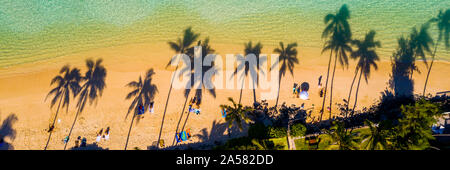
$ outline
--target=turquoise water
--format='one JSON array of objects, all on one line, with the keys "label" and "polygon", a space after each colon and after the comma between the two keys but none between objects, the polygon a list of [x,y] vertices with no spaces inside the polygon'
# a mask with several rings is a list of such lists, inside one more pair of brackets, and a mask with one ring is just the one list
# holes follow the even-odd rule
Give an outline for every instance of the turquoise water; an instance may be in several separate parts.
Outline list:
[{"label": "turquoise water", "polygon": [[[396,41],[399,36],[408,34],[412,27],[417,27],[437,14],[439,9],[445,9],[450,8],[450,0],[375,0],[367,1],[345,0],[261,0],[255,1],[233,0],[172,0],[128,0],[124,1],[114,0],[68,0],[64,1],[42,0],[0,0],[0,68],[18,64],[42,60],[91,49],[133,43],[164,42],[176,39],[185,27],[192,26],[194,30],[204,36],[210,37],[212,43],[241,44],[249,40],[260,41],[267,46],[275,45],[280,41],[297,42],[301,48],[321,48],[323,44],[321,33],[324,27],[323,18],[327,13],[333,13],[343,4],[347,4],[351,12],[351,17],[350,21],[354,38],[360,38],[371,29],[377,31],[376,38],[382,42],[382,47],[379,51],[383,58],[388,59],[396,45]],[[437,59],[450,61],[450,53],[440,46]],[[430,31],[434,39],[438,35],[434,25]]]}]

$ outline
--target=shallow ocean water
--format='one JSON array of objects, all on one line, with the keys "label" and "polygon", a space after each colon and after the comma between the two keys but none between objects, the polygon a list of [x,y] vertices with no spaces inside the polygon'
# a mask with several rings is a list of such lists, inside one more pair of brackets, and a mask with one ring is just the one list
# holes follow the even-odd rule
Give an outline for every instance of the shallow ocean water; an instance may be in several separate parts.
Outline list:
[{"label": "shallow ocean water", "polygon": [[[320,37],[324,28],[323,17],[329,13],[335,13],[342,4],[347,4],[351,12],[350,22],[354,38],[360,38],[371,29],[377,31],[376,38],[382,42],[382,48],[378,50],[382,58],[388,59],[396,46],[397,38],[407,35],[413,27],[419,26],[438,14],[438,11],[450,8],[450,0],[372,0],[368,1],[356,0],[260,0],[256,1],[242,0],[138,0],[121,1],[117,0],[74,0],[62,1],[40,0],[0,0],[0,69],[8,66],[52,58],[90,49],[133,43],[143,43],[164,42],[174,40],[181,35],[182,30],[190,26],[203,37],[209,36],[212,43],[233,44],[242,44],[250,40],[255,41],[260,41],[266,46],[276,46],[280,41],[289,42],[297,42],[300,48],[322,48],[324,40]],[[445,51],[441,42],[438,52],[437,58],[441,60],[450,61],[450,52]],[[430,31],[433,38],[437,38],[437,30],[433,24]]]}]

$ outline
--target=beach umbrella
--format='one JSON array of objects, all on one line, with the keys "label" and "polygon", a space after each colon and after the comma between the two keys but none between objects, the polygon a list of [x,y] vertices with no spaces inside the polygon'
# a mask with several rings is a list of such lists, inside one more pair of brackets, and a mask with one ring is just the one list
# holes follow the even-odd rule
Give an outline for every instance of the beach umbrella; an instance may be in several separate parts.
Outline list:
[{"label": "beach umbrella", "polygon": [[300,94],[300,99],[307,100],[309,99],[309,95],[308,92],[304,91],[303,90]]}]

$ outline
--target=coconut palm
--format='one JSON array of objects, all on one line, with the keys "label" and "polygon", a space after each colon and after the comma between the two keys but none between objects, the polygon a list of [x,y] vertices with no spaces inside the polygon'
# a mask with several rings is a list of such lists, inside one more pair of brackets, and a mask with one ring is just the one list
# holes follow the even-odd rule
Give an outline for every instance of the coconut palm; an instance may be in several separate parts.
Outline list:
[{"label": "coconut palm", "polygon": [[158,91],[156,84],[152,84],[152,77],[155,73],[153,69],[149,69],[143,79],[140,75],[138,80],[137,81],[133,81],[127,84],[126,86],[132,88],[131,92],[127,94],[126,99],[127,100],[134,98],[128,109],[127,115],[128,117],[129,113],[133,113],[133,115],[128,134],[125,146],[125,151],[127,148],[128,142],[132,127],[137,114],[139,111],[139,106],[144,106],[142,107],[148,106],[153,100],[155,95]]},{"label": "coconut palm", "polygon": [[[168,42],[169,45],[171,49],[175,51],[179,56],[179,58],[181,54],[186,54],[193,44],[198,38],[201,35],[193,32],[191,27],[188,27],[184,32],[183,38],[178,38],[177,41],[173,42]],[[175,75],[172,76],[171,84],[169,88],[169,90],[167,98],[165,105],[161,126],[158,138],[158,143],[160,143],[160,140],[164,122],[166,112],[167,112],[168,103],[170,98],[170,96],[172,89],[173,81],[175,77]],[[169,66],[172,61],[172,60],[166,65]],[[179,69],[178,68],[178,65],[177,65],[175,70]]]},{"label": "coconut palm", "polygon": [[334,124],[327,133],[331,138],[334,144],[332,144],[327,148],[330,149],[349,150],[354,150],[358,149],[358,139],[355,134],[346,130],[343,122],[335,122],[332,124]]},{"label": "coconut palm", "polygon": [[370,134],[366,135],[362,134],[363,141],[361,144],[362,149],[373,150],[383,150],[388,149],[388,133],[387,131],[383,129],[382,124],[376,125],[372,122],[368,120],[365,120],[365,125],[369,126],[370,132]]},{"label": "coconut palm", "polygon": [[274,142],[267,140],[264,139],[260,140],[256,139],[252,139],[251,142],[254,146],[255,145],[257,150],[281,150],[285,147],[284,146],[277,144],[274,143]]},{"label": "coconut palm", "polygon": [[[421,58],[428,69],[428,65],[426,59],[426,54],[424,53],[431,53],[430,46],[434,45],[433,44],[433,41],[428,32],[429,25],[428,23],[421,25],[420,31],[419,31],[415,28],[413,28],[412,32],[410,35],[410,40],[411,46],[414,52],[414,56],[413,54],[414,60],[414,64],[417,57],[421,57]],[[410,75],[412,80],[414,69],[412,69]]]},{"label": "coconut palm", "polygon": [[448,9],[444,12],[440,11],[437,17],[431,19],[430,22],[435,23],[439,32],[438,35],[434,48],[435,48],[433,53],[432,54],[432,59],[429,69],[428,67],[428,71],[424,87],[423,94],[424,96],[425,94],[427,85],[430,73],[434,62],[437,49],[437,48],[439,44],[443,39],[445,41],[445,45],[447,48],[450,47],[449,39],[450,35],[450,9]]},{"label": "coconut palm", "polygon": [[46,150],[48,146],[54,127],[60,108],[66,107],[66,111],[67,113],[70,102],[71,94],[74,99],[80,90],[80,86],[79,84],[81,80],[80,70],[77,68],[70,69],[70,65],[66,65],[61,68],[59,75],[55,76],[51,81],[50,85],[56,84],[56,87],[51,90],[46,97],[45,100],[52,95],[54,96],[49,107],[53,108],[58,101],[58,104],[55,116],[51,125],[49,128],[50,133],[44,150]]},{"label": "coconut palm", "polygon": [[[98,59],[94,62],[91,58],[86,60],[86,65],[88,69],[84,76],[80,79],[85,82],[80,89],[81,90],[78,96],[77,108],[77,112],[74,119],[73,123],[68,135],[68,139],[70,139],[71,134],[77,119],[79,115],[83,111],[87,101],[89,100],[89,104],[91,105],[99,100],[97,99],[102,96],[103,91],[106,87],[105,80],[107,72],[105,67],[102,64],[103,59]],[[66,149],[68,142],[66,142],[64,149]]]},{"label": "coconut palm", "polygon": [[364,40],[354,40],[353,39],[352,44],[356,46],[357,50],[352,53],[351,56],[353,58],[358,58],[357,68],[358,68],[360,73],[355,96],[355,102],[352,110],[354,111],[355,110],[358,98],[358,94],[362,76],[363,74],[366,82],[367,83],[368,83],[368,79],[370,76],[372,66],[376,71],[378,67],[376,63],[379,59],[379,58],[375,50],[376,50],[377,47],[381,47],[381,45],[379,41],[375,41],[374,39],[376,32],[372,30],[368,33],[367,33]]},{"label": "coconut palm", "polygon": [[335,14],[329,14],[325,16],[324,21],[327,25],[324,30],[322,34],[322,38],[327,38],[329,39],[326,43],[323,49],[322,53],[329,50],[330,54],[328,65],[326,82],[325,85],[325,89],[322,107],[321,112],[320,120],[321,122],[324,110],[327,91],[329,75],[332,57],[333,51],[335,54],[335,59],[332,78],[331,82],[330,93],[330,117],[331,119],[332,98],[334,77],[337,61],[339,59],[341,65],[348,67],[348,58],[347,53],[352,51],[350,46],[351,36],[350,24],[349,26],[348,20],[350,17],[350,12],[345,4],[339,9],[339,11]]},{"label": "coconut palm", "polygon": [[[296,46],[297,48],[297,43],[292,43],[288,44],[285,48],[283,41],[279,43],[280,47],[275,49],[274,48],[274,52],[279,54],[279,60],[281,61],[281,65],[279,73],[279,80],[278,93],[276,102],[275,107],[277,107],[278,102],[279,98],[281,82],[281,78],[285,76],[287,70],[289,70],[290,74],[293,75],[293,71],[295,64],[296,64],[300,63],[297,57],[297,51]],[[273,69],[275,65],[270,68]]]},{"label": "coconut palm", "polygon": [[248,123],[250,120],[248,116],[247,117],[247,113],[253,111],[253,109],[249,107],[244,107],[240,104],[236,103],[230,96],[228,99],[232,104],[233,105],[220,105],[221,110],[226,109],[227,114],[225,118],[225,119],[228,124],[228,133],[230,136],[230,130],[234,124],[242,131],[243,129],[243,123]]},{"label": "coconut palm", "polygon": [[[211,79],[209,79],[205,78],[205,73],[212,68],[214,68],[214,65],[208,66],[204,66],[202,63],[201,70],[201,78],[197,77],[196,72],[194,65],[194,56],[195,58],[194,53],[195,47],[192,47],[188,49],[188,53],[191,65],[190,69],[184,69],[180,71],[181,73],[179,74],[183,74],[188,71],[191,76],[191,81],[188,81],[187,87],[188,86],[192,88],[190,89],[185,89],[185,101],[181,114],[180,118],[177,125],[176,132],[177,134],[179,131],[179,126],[183,117],[186,106],[189,96],[191,89],[196,89],[195,92],[195,97],[198,98],[202,98],[203,94],[202,91],[203,89],[207,89],[209,93],[214,97],[216,97],[216,93],[214,88],[208,90],[203,82],[204,81],[211,81]],[[203,40],[198,41],[197,46],[197,47],[201,47],[202,53],[201,57],[201,61],[203,62],[207,55],[210,54],[214,53],[215,51],[209,44],[209,39],[208,37]],[[190,113],[191,112],[189,112],[181,129],[181,131],[183,131],[188,120]],[[175,136],[172,143],[174,144],[176,139],[176,136]],[[199,86],[195,87],[193,87],[197,84]]]}]

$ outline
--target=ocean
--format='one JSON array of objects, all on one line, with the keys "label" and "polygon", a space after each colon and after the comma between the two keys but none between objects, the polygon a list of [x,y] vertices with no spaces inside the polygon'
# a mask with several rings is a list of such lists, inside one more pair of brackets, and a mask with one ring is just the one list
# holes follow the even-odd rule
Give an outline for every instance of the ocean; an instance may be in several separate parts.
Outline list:
[{"label": "ocean", "polygon": [[[212,43],[231,44],[242,44],[250,40],[255,41],[260,41],[266,46],[276,46],[280,41],[287,42],[297,42],[300,50],[304,48],[322,48],[325,40],[320,37],[325,26],[323,19],[326,14],[336,12],[342,4],[347,4],[351,13],[350,22],[354,38],[360,39],[371,30],[376,30],[376,39],[381,41],[382,47],[378,51],[382,59],[389,59],[396,46],[397,39],[410,33],[413,27],[419,27],[430,19],[438,14],[439,10],[444,10],[450,8],[450,1],[446,0],[272,0],[125,0],[67,0],[63,1],[47,0],[0,0],[0,68],[6,68],[10,66],[53,58],[92,49],[136,43],[152,43],[172,41],[179,37],[184,29],[191,26],[195,32],[200,33],[202,38],[209,37]],[[450,52],[441,44],[438,49],[437,59],[446,61],[450,61]],[[435,41],[438,33],[435,25],[431,25],[430,34]]]}]

